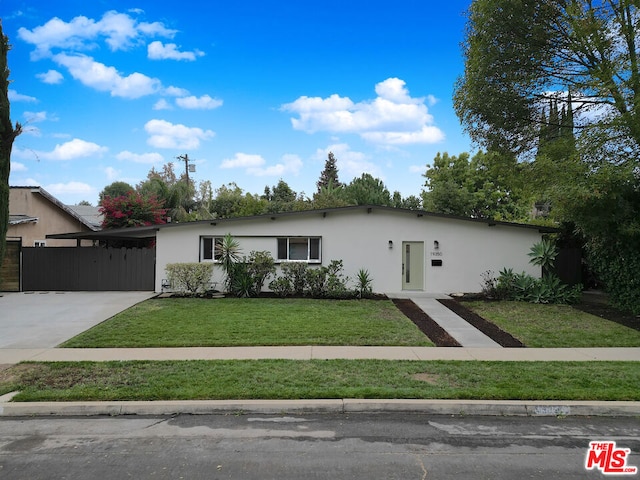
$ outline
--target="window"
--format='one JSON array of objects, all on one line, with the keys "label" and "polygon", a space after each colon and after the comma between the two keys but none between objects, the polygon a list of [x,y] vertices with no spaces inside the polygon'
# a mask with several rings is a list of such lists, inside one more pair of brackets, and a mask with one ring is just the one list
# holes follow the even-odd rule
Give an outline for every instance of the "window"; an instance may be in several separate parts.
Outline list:
[{"label": "window", "polygon": [[320,250],[320,237],[288,237],[277,239],[277,261],[305,261],[315,263],[319,263],[321,259]]},{"label": "window", "polygon": [[221,255],[216,251],[222,243],[223,240],[222,237],[201,237],[201,253],[200,257],[202,261],[219,261]]}]

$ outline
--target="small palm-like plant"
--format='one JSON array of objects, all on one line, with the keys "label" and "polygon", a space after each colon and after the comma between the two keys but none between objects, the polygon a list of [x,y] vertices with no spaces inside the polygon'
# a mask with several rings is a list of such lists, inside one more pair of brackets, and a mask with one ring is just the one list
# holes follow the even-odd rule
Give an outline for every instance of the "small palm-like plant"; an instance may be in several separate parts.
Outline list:
[{"label": "small palm-like plant", "polygon": [[231,292],[234,282],[234,266],[240,259],[241,249],[238,241],[235,239],[228,233],[222,239],[221,243],[216,243],[215,250],[216,257],[219,261],[226,275],[226,290]]}]

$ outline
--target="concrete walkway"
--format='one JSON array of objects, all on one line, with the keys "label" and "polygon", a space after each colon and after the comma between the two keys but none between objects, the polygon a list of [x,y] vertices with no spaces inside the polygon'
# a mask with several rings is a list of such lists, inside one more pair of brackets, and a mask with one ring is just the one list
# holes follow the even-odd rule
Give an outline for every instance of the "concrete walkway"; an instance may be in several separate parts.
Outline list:
[{"label": "concrete walkway", "polygon": [[455,313],[436,300],[439,298],[450,298],[445,295],[432,295],[419,292],[404,292],[399,294],[388,294],[389,298],[403,298],[412,300],[415,304],[454,338],[462,347],[477,348],[503,348],[499,344],[474,327]]}]

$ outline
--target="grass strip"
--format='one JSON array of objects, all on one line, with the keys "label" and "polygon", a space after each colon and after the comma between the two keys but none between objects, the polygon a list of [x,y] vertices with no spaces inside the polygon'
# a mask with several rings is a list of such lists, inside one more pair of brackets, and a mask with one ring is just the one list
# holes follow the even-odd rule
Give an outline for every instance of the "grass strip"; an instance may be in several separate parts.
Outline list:
[{"label": "grass strip", "polygon": [[388,300],[325,300],[303,299],[239,299],[235,298],[215,299],[170,298],[148,300],[121,313],[62,344],[65,348],[172,347],[197,346],[272,346],[285,345],[434,346],[423,333]]},{"label": "grass strip", "polygon": [[25,362],[4,371],[0,383],[0,394],[20,390],[14,401],[95,401],[215,399],[295,399],[340,398],[479,399],[512,400],[640,400],[640,362],[492,362],[353,360],[231,360],[223,361],[53,362]]},{"label": "grass strip", "polygon": [[512,335],[529,347],[538,348],[572,348],[621,347],[640,347],[640,332],[611,321],[583,312],[566,305],[549,305],[507,301],[494,302],[478,301],[470,301],[463,304],[468,308]]}]

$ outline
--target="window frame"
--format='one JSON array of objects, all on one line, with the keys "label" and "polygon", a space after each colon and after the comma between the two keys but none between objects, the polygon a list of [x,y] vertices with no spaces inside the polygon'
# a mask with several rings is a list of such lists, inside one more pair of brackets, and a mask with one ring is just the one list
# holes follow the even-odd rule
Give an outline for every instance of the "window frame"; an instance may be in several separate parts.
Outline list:
[{"label": "window frame", "polygon": [[[210,235],[204,235],[200,236],[199,249],[199,256],[200,262],[207,262],[220,263],[220,255],[216,253],[216,245],[222,244],[223,238],[222,236]],[[205,242],[211,241],[211,250],[205,249]],[[211,258],[207,258],[207,256],[210,252]]]},{"label": "window frame", "polygon": [[[322,237],[318,236],[280,236],[276,238],[276,263],[295,262],[314,264],[318,264],[322,263]],[[302,243],[301,240],[306,240],[306,248],[307,250],[305,259],[292,259],[291,250],[291,244],[298,244]],[[281,254],[284,250],[286,253],[286,258]],[[314,253],[317,258],[313,258],[313,253]],[[294,239],[294,243],[290,241]]]}]

